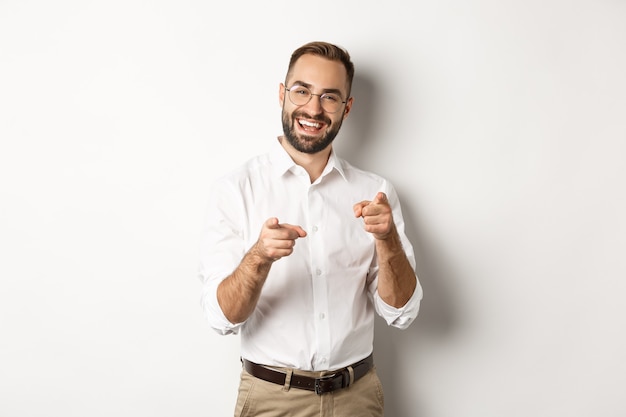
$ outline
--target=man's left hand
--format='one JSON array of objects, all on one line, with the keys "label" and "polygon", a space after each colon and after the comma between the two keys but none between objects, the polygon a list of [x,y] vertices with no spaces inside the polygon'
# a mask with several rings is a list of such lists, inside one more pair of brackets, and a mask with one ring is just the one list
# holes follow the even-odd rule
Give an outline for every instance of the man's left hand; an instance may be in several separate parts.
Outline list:
[{"label": "man's left hand", "polygon": [[386,194],[382,192],[378,192],[373,201],[364,200],[358,203],[353,206],[355,217],[363,217],[366,231],[373,234],[376,239],[385,239],[390,235],[394,228],[392,212]]}]

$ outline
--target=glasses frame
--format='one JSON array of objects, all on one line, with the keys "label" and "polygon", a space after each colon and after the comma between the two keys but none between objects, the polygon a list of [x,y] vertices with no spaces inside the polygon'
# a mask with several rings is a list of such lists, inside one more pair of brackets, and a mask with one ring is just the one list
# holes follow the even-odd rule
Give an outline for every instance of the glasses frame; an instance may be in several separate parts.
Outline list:
[{"label": "glasses frame", "polygon": [[[341,109],[341,105],[337,110],[333,111],[328,111],[324,106],[322,99],[325,96],[332,93],[328,93],[316,94],[311,92],[310,88],[300,84],[294,84],[289,88],[285,87],[289,101],[294,105],[299,107],[307,105],[311,101],[314,96],[318,96],[320,100],[320,105],[325,112],[333,114],[339,112]],[[310,93],[309,99],[305,103],[301,104],[296,104],[291,97],[291,90],[297,87],[304,88]],[[340,96],[340,104],[345,105],[349,100],[342,101]]]}]

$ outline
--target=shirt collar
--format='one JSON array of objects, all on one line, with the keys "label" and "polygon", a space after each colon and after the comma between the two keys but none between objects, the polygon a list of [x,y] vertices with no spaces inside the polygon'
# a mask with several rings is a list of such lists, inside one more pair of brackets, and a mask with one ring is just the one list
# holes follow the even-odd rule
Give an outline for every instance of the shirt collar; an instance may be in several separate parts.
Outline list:
[{"label": "shirt collar", "polygon": [[296,165],[284,148],[282,146],[279,137],[270,149],[270,153],[269,155],[272,166],[273,171],[276,176],[282,176],[293,167]]},{"label": "shirt collar", "polygon": [[[297,165],[282,146],[278,138],[270,150],[270,158],[275,176],[282,176],[288,171],[293,169]],[[346,180],[347,180],[342,160],[337,156],[334,149],[332,149],[326,166],[322,173],[321,177],[323,177],[334,170],[335,170]]]},{"label": "shirt collar", "polygon": [[347,181],[346,175],[344,171],[343,160],[336,155],[334,148],[332,148],[327,165],[325,169],[322,174],[322,176],[330,172],[334,169]]}]

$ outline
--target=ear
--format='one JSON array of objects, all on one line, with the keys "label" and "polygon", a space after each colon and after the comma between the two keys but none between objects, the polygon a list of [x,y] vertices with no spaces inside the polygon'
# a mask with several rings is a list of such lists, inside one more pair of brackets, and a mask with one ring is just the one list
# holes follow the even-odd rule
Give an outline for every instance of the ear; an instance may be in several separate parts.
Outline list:
[{"label": "ear", "polygon": [[279,88],[279,104],[281,108],[283,107],[284,103],[286,88],[284,84],[282,83],[280,83]]},{"label": "ear", "polygon": [[353,103],[354,100],[353,97],[350,97],[347,101],[343,114],[342,119],[346,119],[351,110]]}]

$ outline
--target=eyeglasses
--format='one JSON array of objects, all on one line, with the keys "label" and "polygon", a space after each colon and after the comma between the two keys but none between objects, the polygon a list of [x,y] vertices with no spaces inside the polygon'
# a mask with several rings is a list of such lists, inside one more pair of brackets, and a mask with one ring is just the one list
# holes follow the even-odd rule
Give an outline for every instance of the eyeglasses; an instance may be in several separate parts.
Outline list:
[{"label": "eyeglasses", "polygon": [[290,89],[286,88],[290,101],[297,106],[303,106],[310,102],[313,96],[319,96],[321,106],[327,113],[334,113],[340,110],[342,105],[348,101],[343,101],[340,95],[334,93],[314,94],[306,87],[299,85],[293,85]]}]

